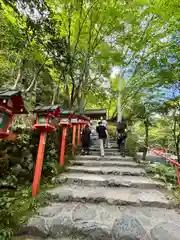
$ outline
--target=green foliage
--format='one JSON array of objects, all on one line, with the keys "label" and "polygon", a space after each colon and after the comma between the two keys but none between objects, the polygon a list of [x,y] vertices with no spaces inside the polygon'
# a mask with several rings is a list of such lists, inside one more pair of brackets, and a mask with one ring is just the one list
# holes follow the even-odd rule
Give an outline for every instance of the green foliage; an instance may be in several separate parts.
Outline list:
[{"label": "green foliage", "polygon": [[168,164],[155,164],[148,166],[147,170],[148,172],[153,174],[155,178],[159,179],[167,183],[172,183],[175,188],[177,184],[177,180],[175,168],[171,165],[167,163]]},{"label": "green foliage", "polygon": [[126,144],[128,152],[128,154],[134,158],[135,160],[136,158],[136,153],[138,149],[139,145],[138,147],[138,136],[136,134],[129,132],[128,135]]},{"label": "green foliage", "polygon": [[31,187],[19,187],[17,190],[13,191],[1,190],[0,193],[0,230],[0,239],[5,240],[11,239],[14,233],[18,228],[21,224],[25,223],[29,217],[36,213],[37,209],[41,206],[47,204],[49,200],[47,195],[45,193],[44,195],[44,190],[53,186],[49,180],[49,183],[42,186],[41,187],[41,191],[37,196],[36,198],[32,198],[31,193]]},{"label": "green foliage", "polygon": [[112,138],[115,140],[116,140],[116,125],[114,124],[108,124],[108,128],[107,126],[108,130],[108,133],[111,137]]}]

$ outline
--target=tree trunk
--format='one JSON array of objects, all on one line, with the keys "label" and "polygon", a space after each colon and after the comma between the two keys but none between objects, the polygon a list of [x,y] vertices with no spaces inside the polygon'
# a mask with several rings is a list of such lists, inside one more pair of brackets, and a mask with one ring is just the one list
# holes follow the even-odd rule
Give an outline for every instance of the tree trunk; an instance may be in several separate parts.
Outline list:
[{"label": "tree trunk", "polygon": [[58,86],[56,86],[53,94],[51,105],[54,105],[55,104],[58,91]]},{"label": "tree trunk", "polygon": [[17,89],[15,88],[17,87],[19,82],[21,81],[23,77],[25,64],[25,59],[24,61],[23,59],[22,64],[19,68],[17,76],[14,84],[13,89]]},{"label": "tree trunk", "polygon": [[148,149],[149,141],[149,126],[148,121],[146,121],[144,122],[145,130],[145,141],[144,139],[145,146],[142,159],[145,160],[146,158],[147,153]]},{"label": "tree trunk", "polygon": [[173,127],[172,132],[173,130],[173,135],[176,151],[177,159],[180,164],[180,151],[179,147],[180,143],[180,132],[177,136],[176,130],[177,132],[177,121],[178,121],[176,117],[176,110],[174,110],[173,113]]},{"label": "tree trunk", "polygon": [[82,92],[80,102],[79,109],[80,113],[83,113],[84,112],[85,102],[85,98],[83,90]]},{"label": "tree trunk", "polygon": [[178,163],[180,163],[180,151],[179,146],[179,142],[180,141],[176,142],[176,151]]},{"label": "tree trunk", "polygon": [[63,101],[63,106],[68,109],[71,109],[70,102],[71,102],[69,88],[68,84],[68,80],[66,74],[63,72],[61,76],[62,76],[64,84],[64,89],[65,97]]}]

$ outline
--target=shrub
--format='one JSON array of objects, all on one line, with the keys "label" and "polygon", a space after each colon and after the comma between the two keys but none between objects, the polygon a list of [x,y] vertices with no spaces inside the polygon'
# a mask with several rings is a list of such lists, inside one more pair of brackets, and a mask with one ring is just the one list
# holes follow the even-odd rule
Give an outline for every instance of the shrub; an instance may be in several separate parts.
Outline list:
[{"label": "shrub", "polygon": [[128,154],[136,159],[136,154],[138,147],[138,142],[137,144],[138,140],[138,138],[134,133],[133,135],[130,131],[127,136],[126,146],[127,148]]},{"label": "shrub", "polygon": [[147,170],[148,172],[153,174],[155,178],[157,178],[165,182],[170,183],[174,185],[177,185],[177,181],[176,172],[174,167],[168,163],[166,164],[152,164],[147,167]]}]

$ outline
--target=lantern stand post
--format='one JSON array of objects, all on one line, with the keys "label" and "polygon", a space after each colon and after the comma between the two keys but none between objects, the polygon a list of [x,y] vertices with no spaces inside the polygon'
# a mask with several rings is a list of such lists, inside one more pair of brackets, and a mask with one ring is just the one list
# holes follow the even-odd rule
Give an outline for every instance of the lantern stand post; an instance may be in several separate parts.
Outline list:
[{"label": "lantern stand post", "polygon": [[65,151],[66,141],[67,129],[67,125],[65,125],[64,127],[63,125],[62,136],[61,144],[60,159],[60,166],[61,168],[64,164],[64,157]]},{"label": "lantern stand post", "polygon": [[34,178],[32,186],[32,195],[33,197],[36,196],[37,193],[39,189],[39,183],[41,176],[42,168],[43,164],[44,154],[46,142],[47,132],[41,132],[40,135],[40,139],[39,143],[38,152],[37,156],[35,169]]},{"label": "lantern stand post", "polygon": [[79,123],[78,126],[78,145],[82,144],[81,143],[81,123]]},{"label": "lantern stand post", "polygon": [[76,142],[75,144],[76,140],[76,124],[73,124],[73,130],[72,143],[72,152],[73,156],[75,152],[75,148]]},{"label": "lantern stand post", "polygon": [[78,123],[79,115],[79,114],[74,113],[71,117],[71,124],[73,129],[72,138],[72,154],[74,155],[75,154],[76,140],[76,131]]},{"label": "lantern stand post", "polygon": [[64,160],[66,145],[66,139],[68,126],[69,128],[71,125],[71,117],[73,113],[72,111],[67,110],[63,110],[62,112],[61,110],[60,119],[59,126],[61,127],[62,125],[62,134],[60,150],[60,157],[59,162],[61,168],[64,164]]},{"label": "lantern stand post", "polygon": [[36,112],[36,122],[34,126],[33,125],[33,129],[41,131],[40,132],[40,138],[37,156],[34,174],[34,177],[32,185],[32,196],[35,197],[39,189],[39,184],[41,177],[43,164],[45,147],[46,143],[47,133],[53,131],[57,130],[56,129],[52,120],[53,119],[58,116],[60,115],[60,110],[59,106],[55,105],[54,106],[50,105],[52,106],[39,106],[33,111]]}]

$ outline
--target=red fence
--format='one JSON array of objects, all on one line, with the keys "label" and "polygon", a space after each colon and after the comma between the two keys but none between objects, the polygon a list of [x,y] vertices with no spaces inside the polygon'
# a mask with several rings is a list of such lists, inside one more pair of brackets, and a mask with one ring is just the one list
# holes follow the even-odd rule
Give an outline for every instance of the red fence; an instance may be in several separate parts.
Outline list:
[{"label": "red fence", "polygon": [[173,159],[170,158],[166,156],[164,156],[164,153],[167,153],[166,149],[162,148],[163,149],[157,148],[149,148],[149,150],[153,152],[157,155],[162,157],[164,159],[170,162],[174,167],[176,171],[177,180],[178,182],[178,186],[180,186],[180,181],[179,170],[180,164]]},{"label": "red fence", "polygon": [[[165,148],[157,147],[158,148],[154,147],[149,147],[148,146],[148,151],[151,151],[157,155],[162,157],[164,159],[170,162],[173,167],[175,168],[176,174],[177,179],[178,187],[180,187],[180,177],[179,173],[180,163],[179,163],[173,159],[170,158],[164,155],[164,153],[171,153],[175,154],[173,152]],[[140,145],[144,147],[145,148],[147,148],[145,145],[138,143]],[[136,141],[131,138],[135,143]]]}]

